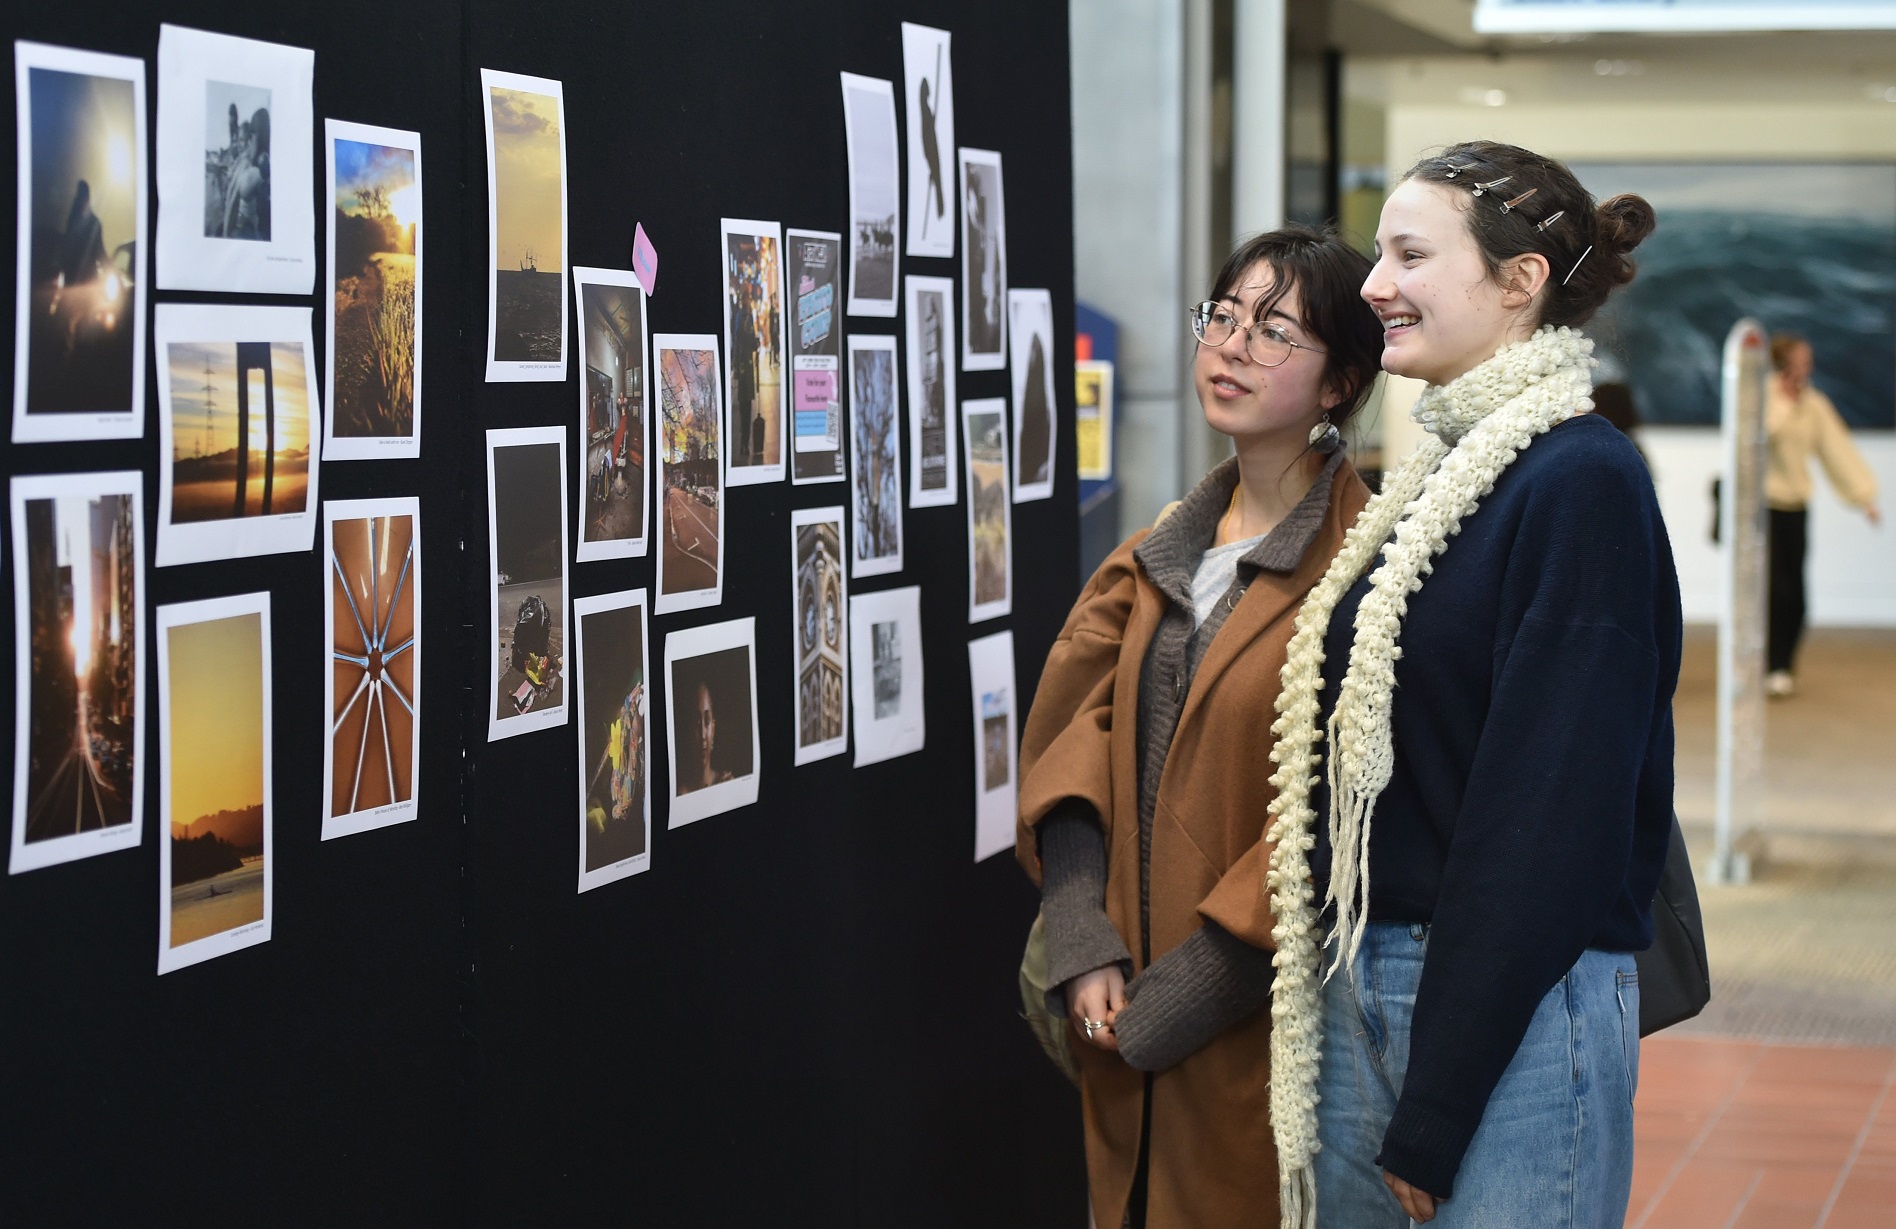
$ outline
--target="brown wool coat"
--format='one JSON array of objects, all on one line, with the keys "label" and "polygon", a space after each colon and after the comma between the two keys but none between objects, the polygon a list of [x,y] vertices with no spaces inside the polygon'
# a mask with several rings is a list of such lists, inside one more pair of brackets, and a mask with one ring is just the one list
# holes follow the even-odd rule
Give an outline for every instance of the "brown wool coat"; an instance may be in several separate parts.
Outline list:
[{"label": "brown wool coat", "polygon": [[[1263,839],[1274,767],[1269,758],[1279,679],[1301,600],[1321,578],[1370,493],[1347,462],[1335,474],[1327,519],[1293,574],[1259,571],[1209,647],[1187,694],[1159,785],[1151,842],[1150,939],[1154,959],[1173,949],[1209,918],[1255,947],[1274,947],[1265,876],[1270,852]],[[1147,578],[1132,554],[1144,531],[1117,548],[1084,589],[1048,657],[1023,737],[1017,857],[1038,885],[1035,826],[1064,797],[1084,798],[1102,818],[1108,858],[1106,909],[1141,970],[1137,722],[1140,664],[1169,600]],[[1270,1016],[1265,1010],[1234,1027],[1153,1081],[1147,1223],[1150,1229],[1258,1229],[1278,1221],[1278,1178],[1268,1096]],[[1106,1229],[1122,1225],[1139,1152],[1144,1075],[1076,1037],[1090,1186],[1096,1224]]]}]

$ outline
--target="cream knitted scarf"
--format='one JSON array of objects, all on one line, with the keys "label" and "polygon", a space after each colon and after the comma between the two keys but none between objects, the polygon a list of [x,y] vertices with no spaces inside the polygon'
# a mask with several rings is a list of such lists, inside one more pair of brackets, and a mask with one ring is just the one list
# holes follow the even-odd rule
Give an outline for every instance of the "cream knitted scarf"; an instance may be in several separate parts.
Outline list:
[{"label": "cream knitted scarf", "polygon": [[1315,1229],[1316,1082],[1321,1055],[1320,936],[1308,856],[1315,843],[1310,795],[1324,760],[1318,723],[1325,634],[1337,603],[1380,553],[1382,558],[1356,616],[1349,661],[1327,731],[1331,873],[1325,904],[1336,904],[1335,949],[1328,976],[1349,965],[1360,944],[1367,905],[1369,831],[1376,800],[1389,781],[1393,764],[1391,713],[1399,634],[1410,594],[1419,590],[1433,563],[1518,453],[1555,424],[1591,409],[1591,341],[1571,329],[1545,327],[1446,385],[1429,387],[1411,413],[1431,436],[1392,473],[1362,512],[1321,582],[1308,594],[1296,619],[1276,707],[1272,817],[1266,838],[1274,845],[1267,881],[1275,923],[1271,1105],[1279,1164],[1283,1229]]}]

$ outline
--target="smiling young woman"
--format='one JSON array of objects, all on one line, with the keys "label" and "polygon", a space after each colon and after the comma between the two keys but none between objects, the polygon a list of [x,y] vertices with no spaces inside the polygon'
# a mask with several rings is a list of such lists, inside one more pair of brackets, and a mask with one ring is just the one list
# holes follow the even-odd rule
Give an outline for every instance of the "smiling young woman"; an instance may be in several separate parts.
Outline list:
[{"label": "smiling young woman", "polygon": [[1085,587],[1046,663],[1022,740],[1019,858],[1041,887],[1051,1009],[1068,1017],[1081,1072],[1090,1188],[1098,1225],[1246,1229],[1275,1219],[1278,1187],[1270,1122],[1273,924],[1265,883],[1271,851],[1261,840],[1272,769],[1259,752],[1258,733],[1270,723],[1295,614],[1369,496],[1343,454],[1338,428],[1359,408],[1376,376],[1381,330],[1356,294],[1370,263],[1331,235],[1293,226],[1254,238],[1234,253],[1189,321],[1198,343],[1193,377],[1206,422],[1232,439],[1235,451],[1156,525],[1119,546]]},{"label": "smiling young woman", "polygon": [[1632,442],[1591,410],[1591,342],[1576,331],[1635,270],[1629,253],[1655,226],[1646,201],[1625,195],[1598,205],[1562,164],[1517,147],[1481,142],[1454,146],[1414,167],[1387,200],[1363,296],[1383,323],[1382,367],[1429,383],[1414,412],[1431,436],[1387,478],[1299,615],[1278,703],[1273,898],[1281,935],[1273,1107],[1292,1223],[1397,1229],[1410,1224],[1602,1229],[1622,1223],[1630,1187],[1639,1012],[1635,952],[1652,942],[1651,906],[1672,829],[1672,710],[1682,624],[1676,575],[1649,474]]}]

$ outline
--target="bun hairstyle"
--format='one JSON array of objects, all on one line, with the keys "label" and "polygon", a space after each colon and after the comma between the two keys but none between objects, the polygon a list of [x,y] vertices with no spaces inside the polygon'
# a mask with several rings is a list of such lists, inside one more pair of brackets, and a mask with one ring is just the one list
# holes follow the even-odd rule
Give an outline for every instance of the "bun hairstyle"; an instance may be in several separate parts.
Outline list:
[{"label": "bun hairstyle", "polygon": [[1341,240],[1333,229],[1318,230],[1303,224],[1291,223],[1248,239],[1233,251],[1213,281],[1211,298],[1218,301],[1233,293],[1246,273],[1261,261],[1271,267],[1273,283],[1260,298],[1255,313],[1261,320],[1294,285],[1300,292],[1303,326],[1326,351],[1325,384],[1342,398],[1330,412],[1331,422],[1339,427],[1348,422],[1367,398],[1381,369],[1382,326],[1373,313],[1366,309],[1358,292],[1373,268],[1368,258]]},{"label": "bun hairstyle", "polygon": [[1447,186],[1467,198],[1463,206],[1471,232],[1492,275],[1498,279],[1504,262],[1531,252],[1545,257],[1552,271],[1540,298],[1540,325],[1577,326],[1591,319],[1615,289],[1633,281],[1637,268],[1630,255],[1658,224],[1652,207],[1643,197],[1623,193],[1598,204],[1563,163],[1519,147],[1490,141],[1460,143],[1418,163],[1403,177]]}]

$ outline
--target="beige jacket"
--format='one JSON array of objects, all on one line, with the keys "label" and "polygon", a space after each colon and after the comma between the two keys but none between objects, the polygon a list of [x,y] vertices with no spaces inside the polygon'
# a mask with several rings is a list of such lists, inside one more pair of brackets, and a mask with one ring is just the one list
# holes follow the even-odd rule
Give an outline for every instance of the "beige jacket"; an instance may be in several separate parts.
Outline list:
[{"label": "beige jacket", "polygon": [[1807,509],[1813,489],[1809,463],[1815,455],[1841,499],[1857,509],[1866,510],[1878,501],[1876,477],[1855,447],[1848,429],[1827,395],[1808,385],[1796,399],[1786,395],[1779,380],[1773,377],[1768,383],[1765,424],[1770,448],[1764,495],[1769,507],[1785,512]]}]

